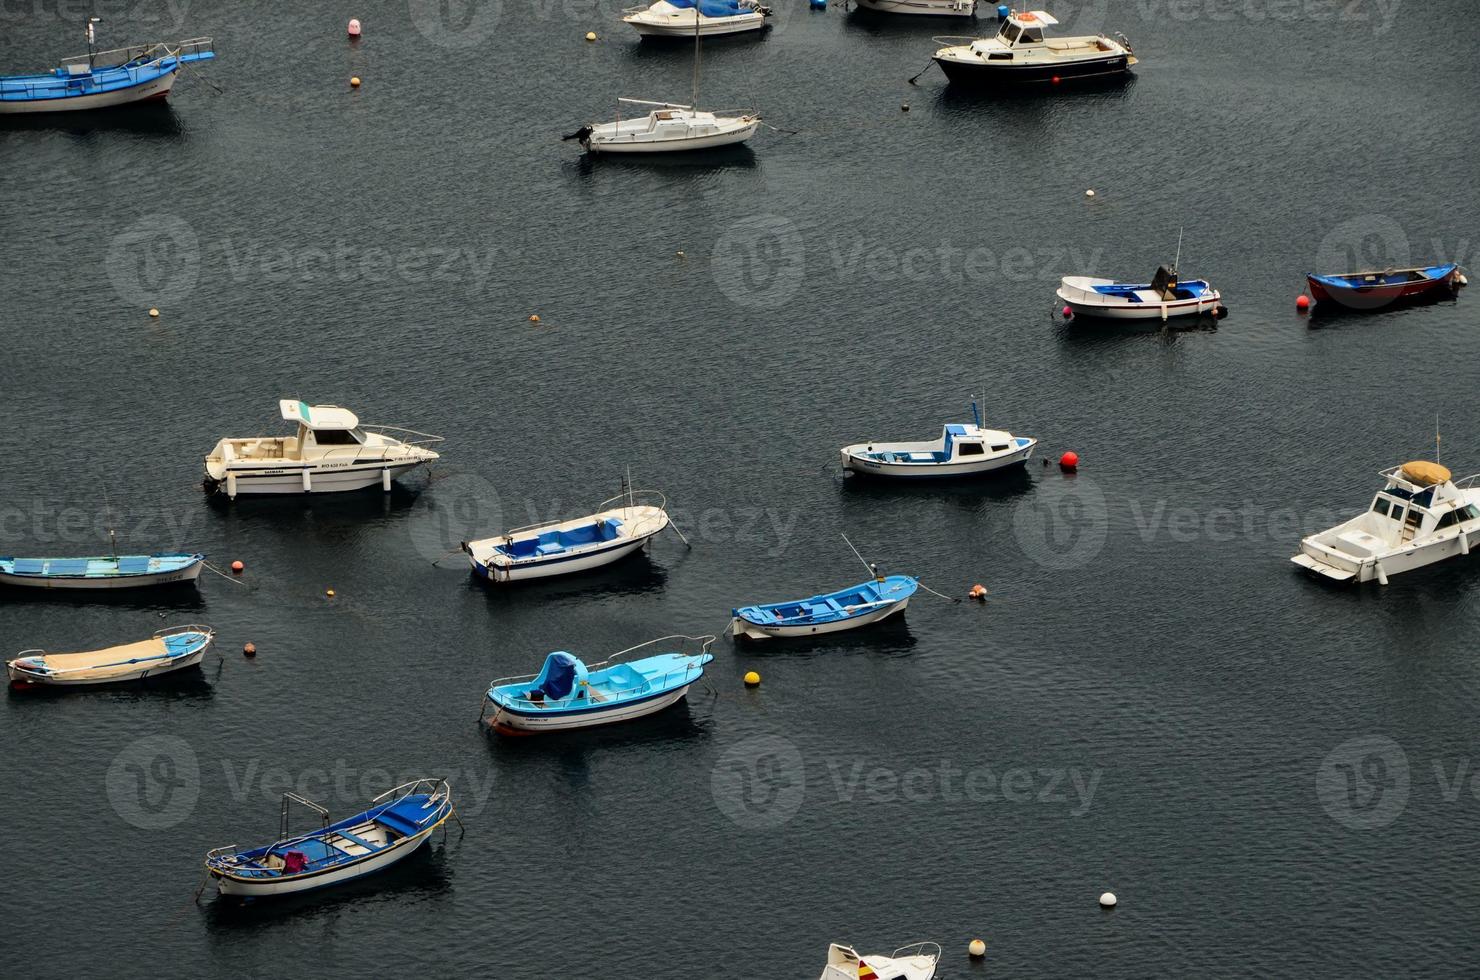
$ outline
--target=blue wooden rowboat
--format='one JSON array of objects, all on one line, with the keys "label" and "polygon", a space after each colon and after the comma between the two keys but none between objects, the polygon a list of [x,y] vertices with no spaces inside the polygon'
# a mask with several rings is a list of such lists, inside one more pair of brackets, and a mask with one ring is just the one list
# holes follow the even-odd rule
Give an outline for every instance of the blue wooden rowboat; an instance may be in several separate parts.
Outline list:
[{"label": "blue wooden rowboat", "polygon": [[[454,812],[447,780],[424,779],[402,785],[375,798],[370,809],[331,824],[325,808],[293,793],[284,794],[280,838],[269,845],[242,849],[234,845],[209,851],[204,864],[221,894],[246,898],[276,896],[307,891],[354,880],[382,870],[414,853]],[[321,830],[291,837],[287,830],[290,805],[295,803],[316,812],[324,822]]]},{"label": "blue wooden rowboat", "polygon": [[[583,728],[629,720],[658,712],[682,699],[690,686],[703,676],[704,666],[714,659],[707,651],[716,637],[668,636],[615,653],[605,661],[588,666],[566,651],[549,653],[540,674],[505,678],[491,682],[482,713],[493,707],[489,725],[502,734],[527,734]],[[635,651],[674,641],[698,644],[697,653],[666,652],[639,659],[617,662]]]},{"label": "blue wooden rowboat", "polygon": [[738,638],[758,639],[807,636],[841,631],[873,624],[904,610],[920,585],[914,577],[894,575],[875,579],[831,593],[800,600],[747,606],[732,610],[732,635]]},{"label": "blue wooden rowboat", "polygon": [[102,109],[167,98],[179,70],[185,64],[214,59],[213,40],[209,37],[128,47],[106,51],[94,50],[94,26],[99,18],[91,18],[86,26],[89,54],[64,59],[60,66],[45,74],[0,76],[0,115],[9,114]]},{"label": "blue wooden rowboat", "polygon": [[0,585],[77,590],[125,589],[196,581],[206,560],[203,554],[179,553],[63,558],[26,558],[0,557]]},{"label": "blue wooden rowboat", "polygon": [[1462,282],[1459,266],[1453,262],[1437,266],[1329,275],[1307,274],[1307,283],[1318,306],[1329,312],[1332,304],[1348,310],[1371,311],[1401,304],[1418,303],[1454,295]]}]

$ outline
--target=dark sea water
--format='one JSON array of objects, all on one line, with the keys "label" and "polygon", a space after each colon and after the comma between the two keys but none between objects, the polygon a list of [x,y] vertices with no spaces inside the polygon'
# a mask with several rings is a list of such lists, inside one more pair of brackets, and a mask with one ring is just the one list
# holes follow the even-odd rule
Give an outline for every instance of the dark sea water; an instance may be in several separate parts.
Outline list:
[{"label": "dark sea water", "polygon": [[[0,361],[0,552],[96,553],[112,524],[126,550],[195,549],[248,567],[235,585],[207,572],[198,591],[101,602],[5,597],[0,624],[7,651],[103,647],[179,622],[209,622],[220,641],[199,675],[148,688],[0,701],[6,974],[229,977],[276,972],[563,977],[815,977],[831,940],[881,952],[921,938],[946,945],[941,976],[1462,976],[1480,973],[1478,564],[1457,563],[1345,592],[1301,578],[1288,562],[1301,537],[1367,505],[1379,468],[1433,454],[1436,417],[1456,476],[1480,469],[1476,297],[1377,317],[1310,322],[1292,309],[1305,272],[1477,257],[1480,20],[1472,3],[1169,0],[1055,5],[1068,31],[1125,31],[1142,62],[1128,87],[1009,100],[961,96],[925,67],[935,35],[973,27],[876,19],[786,0],[768,37],[705,46],[703,104],[758,108],[771,125],[742,153],[700,161],[586,161],[559,135],[612,116],[617,96],[685,100],[691,52],[638,45],[611,2],[291,4],[98,2],[105,42],[214,35],[220,59],[187,73],[162,111],[0,128],[0,315],[7,347]],[[919,595],[904,620],[823,643],[738,649],[726,638],[687,706],[625,728],[532,740],[489,738],[474,722],[489,680],[533,670],[555,648],[592,660],[662,634],[719,632],[732,605],[807,595],[863,577],[840,532],[870,558],[954,597],[985,583],[985,607]],[[402,776],[450,776],[465,830],[369,884],[272,906],[192,900],[207,848],[271,840],[285,788],[346,813]],[[220,436],[276,432],[283,397],[349,405],[365,419],[444,434],[443,460],[390,493],[208,504],[199,460]],[[495,594],[440,556],[465,538],[581,509],[614,493],[629,466],[636,484],[664,489],[692,550],[671,535],[604,574]],[[982,390],[988,421],[1082,457],[1077,477],[1041,466],[978,486],[858,486],[837,473],[837,447],[864,439],[932,438]],[[1052,290],[1065,273],[1149,276],[1183,228],[1182,271],[1220,287],[1232,314],[1212,328],[1165,333],[1062,324]],[[79,49],[81,11],[0,1],[0,67],[37,70]]]}]

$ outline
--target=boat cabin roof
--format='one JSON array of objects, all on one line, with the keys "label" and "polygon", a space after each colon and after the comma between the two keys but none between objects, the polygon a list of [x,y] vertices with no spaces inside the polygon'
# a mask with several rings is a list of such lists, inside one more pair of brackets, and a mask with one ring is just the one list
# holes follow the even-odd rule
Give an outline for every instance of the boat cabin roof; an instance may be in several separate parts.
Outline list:
[{"label": "boat cabin roof", "polygon": [[279,402],[282,418],[287,421],[300,423],[312,430],[352,430],[358,427],[359,423],[355,413],[337,406],[321,405],[310,406],[301,400],[284,399]]},{"label": "boat cabin roof", "polygon": [[1014,23],[1023,28],[1041,28],[1047,26],[1056,26],[1060,23],[1052,16],[1044,11],[1039,10],[1035,11],[1013,11],[1007,19],[1007,23]]}]

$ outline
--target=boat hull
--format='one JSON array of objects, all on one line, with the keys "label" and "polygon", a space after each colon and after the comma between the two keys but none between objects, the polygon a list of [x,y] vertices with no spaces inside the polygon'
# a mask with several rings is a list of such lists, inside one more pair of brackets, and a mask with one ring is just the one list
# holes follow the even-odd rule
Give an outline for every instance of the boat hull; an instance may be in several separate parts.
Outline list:
[{"label": "boat hull", "polygon": [[[1376,559],[1359,562],[1336,555],[1304,539],[1301,544],[1301,553],[1292,557],[1291,561],[1306,571],[1334,581],[1358,583],[1377,581],[1434,564],[1440,561],[1463,556],[1480,546],[1480,527],[1456,532],[1448,537],[1432,541],[1421,546],[1404,548]],[[1463,534],[1466,547],[1460,546]]]},{"label": "boat hull", "polygon": [[1087,303],[1082,299],[1073,297],[1061,288],[1056,294],[1073,312],[1075,316],[1094,319],[1132,321],[1165,320],[1187,316],[1194,316],[1219,313],[1221,307],[1221,295],[1214,291],[1211,295],[1189,300],[1182,300],[1160,303]]},{"label": "boat hull", "polygon": [[653,535],[649,534],[601,548],[594,548],[589,552],[562,556],[549,560],[507,565],[495,563],[481,564],[475,559],[470,559],[473,570],[481,578],[495,585],[579,573],[612,564],[640,550]]},{"label": "boat hull", "polygon": [[1318,306],[1329,309],[1333,306],[1343,310],[1362,312],[1375,311],[1399,305],[1414,304],[1443,299],[1454,295],[1457,289],[1456,272],[1452,271],[1447,275],[1421,281],[1373,286],[1340,286],[1324,281],[1314,275],[1307,275],[1307,283],[1312,296]]},{"label": "boat hull", "polygon": [[689,152],[713,149],[743,143],[755,134],[759,125],[759,119],[754,119],[731,130],[698,137],[652,141],[636,141],[604,142],[592,139],[586,147],[589,152],[604,155],[635,155]]},{"label": "boat hull", "polygon": [[846,619],[825,623],[790,626],[758,624],[737,615],[732,621],[731,630],[734,637],[755,640],[807,637],[840,632],[871,625],[904,611],[910,600],[906,598],[895,603]]},{"label": "boat hull", "polygon": [[210,873],[215,880],[220,895],[247,898],[272,897],[312,891],[349,882],[382,871],[415,853],[427,840],[435,829],[448,818],[444,815],[441,819],[413,836],[408,836],[360,861],[325,870],[314,874],[272,879],[254,879],[240,878],[212,869]]},{"label": "boat hull", "polygon": [[41,99],[23,100],[0,99],[0,115],[29,114],[103,109],[168,98],[176,78],[176,71],[172,70],[166,73],[132,86],[101,92]]},{"label": "boat hull", "polygon": [[[241,495],[282,495],[355,491],[387,483],[400,477],[429,461],[420,460],[387,464],[377,461],[358,465],[341,464],[301,466],[235,467],[227,469],[224,477],[219,479],[207,473],[205,482],[209,490],[226,494],[231,499]],[[305,470],[310,478],[306,488],[304,480]]]},{"label": "boat hull", "polygon": [[969,17],[974,16],[977,0],[854,0],[860,9],[881,13],[920,16]]},{"label": "boat hull", "polygon": [[[701,38],[724,36],[760,31],[768,26],[763,15],[755,14],[729,18],[705,18],[700,21],[698,33]],[[695,30],[691,19],[688,23],[661,21],[647,21],[637,18],[629,18],[624,21],[636,30],[642,38],[657,40],[692,40],[695,35]]]},{"label": "boat hull", "polygon": [[12,665],[7,665],[7,675],[10,683],[17,686],[54,687],[62,688],[111,685],[130,683],[177,672],[198,666],[205,654],[212,646],[214,640],[208,640],[198,650],[172,659],[157,661],[136,671],[100,679],[73,678],[41,675],[21,671]]},{"label": "boat hull", "polygon": [[619,703],[608,709],[587,709],[562,714],[553,712],[539,714],[514,710],[500,706],[488,722],[493,730],[502,734],[525,735],[582,729],[628,721],[654,714],[673,705],[685,697],[688,690],[704,674],[701,669],[691,682],[649,698]]},{"label": "boat hull", "polygon": [[108,578],[77,576],[51,576],[21,575],[0,571],[0,586],[66,590],[122,590],[191,582],[197,581],[204,562],[197,562],[189,567],[165,572],[119,576]]},{"label": "boat hull", "polygon": [[910,479],[935,479],[969,477],[982,475],[1025,465],[1037,445],[1033,443],[1008,453],[969,462],[923,463],[890,462],[856,455],[844,450],[842,454],[842,464],[845,471],[871,476]]},{"label": "boat hull", "polygon": [[1125,54],[1114,54],[1107,57],[1072,61],[1061,64],[1014,64],[1003,62],[971,62],[938,56],[934,58],[952,85],[986,90],[1055,85],[1077,81],[1108,80],[1130,76],[1131,58]]}]

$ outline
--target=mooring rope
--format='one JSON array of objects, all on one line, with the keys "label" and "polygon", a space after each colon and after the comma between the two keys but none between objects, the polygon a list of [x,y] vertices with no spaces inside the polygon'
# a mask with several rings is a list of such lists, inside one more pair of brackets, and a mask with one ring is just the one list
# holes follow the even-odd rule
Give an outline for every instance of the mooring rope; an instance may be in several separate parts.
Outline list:
[{"label": "mooring rope", "polygon": [[248,584],[222,571],[214,566],[208,561],[202,560],[202,565],[206,568],[221,576],[233,584],[238,585],[247,586]]}]

